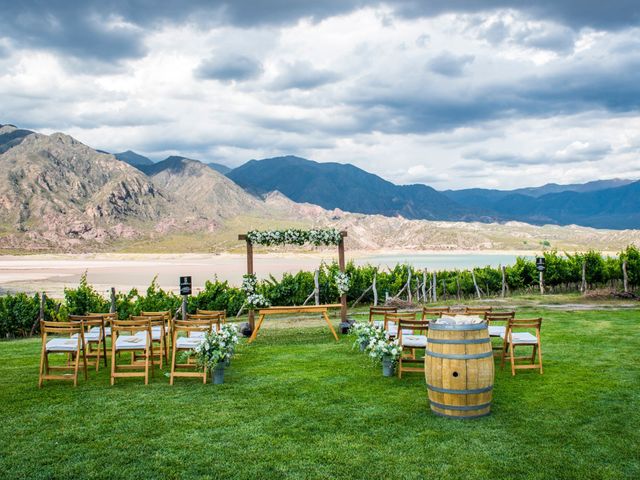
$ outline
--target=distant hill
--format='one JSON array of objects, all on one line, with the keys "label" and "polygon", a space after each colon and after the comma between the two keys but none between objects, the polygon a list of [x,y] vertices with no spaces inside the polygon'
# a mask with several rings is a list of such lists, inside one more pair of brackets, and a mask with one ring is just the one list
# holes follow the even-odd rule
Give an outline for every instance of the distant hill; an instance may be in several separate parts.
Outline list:
[{"label": "distant hill", "polygon": [[0,154],[3,153],[14,146],[22,142],[25,137],[34,133],[33,131],[22,129],[18,129],[16,126],[9,124],[6,125],[0,124]]},{"label": "distant hill", "polygon": [[125,162],[136,167],[142,165],[152,165],[154,162],[150,159],[131,150],[127,150],[127,151],[119,153],[113,154],[117,159]]},{"label": "distant hill", "polygon": [[207,166],[212,169],[224,175],[225,175],[232,170],[231,168],[225,165],[213,162],[209,162],[211,163],[206,163]]},{"label": "distant hill", "polygon": [[474,208],[463,207],[427,185],[414,185],[398,186],[352,165],[335,163],[321,163],[293,156],[286,156],[259,160],[252,160],[228,173],[229,178],[252,193],[262,195],[275,191],[279,191],[295,202],[305,202],[321,206],[327,209],[339,209],[350,212],[391,216],[402,216],[409,219],[474,220],[481,218],[481,212]]}]

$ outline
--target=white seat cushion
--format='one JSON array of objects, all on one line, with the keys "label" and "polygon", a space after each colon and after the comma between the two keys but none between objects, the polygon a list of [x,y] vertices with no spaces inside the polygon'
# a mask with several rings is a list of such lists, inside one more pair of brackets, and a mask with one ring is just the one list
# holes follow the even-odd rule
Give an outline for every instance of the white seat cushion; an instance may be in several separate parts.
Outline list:
[{"label": "white seat cushion", "polygon": [[[93,331],[85,332],[84,335],[85,342],[97,342],[99,341],[101,337],[99,328],[97,331]],[[73,339],[77,339],[78,334],[74,334],[70,337]]]},{"label": "white seat cushion", "polygon": [[[198,338],[200,339],[204,337],[205,333],[206,332],[200,331],[191,331],[187,333],[190,338]],[[216,324],[212,325],[212,331],[217,331],[218,329]]]},{"label": "white seat cushion", "polygon": [[[111,327],[105,327],[104,329],[106,338],[111,336]],[[91,333],[100,331],[100,327],[96,326],[94,328],[93,326],[90,330]],[[85,335],[86,337],[86,334]]]},{"label": "white seat cushion", "polygon": [[[152,340],[155,341],[160,341],[162,336],[162,330],[160,326],[153,326],[151,327],[152,333]],[[138,333],[137,331],[136,336],[146,337],[146,332],[142,331]]]},{"label": "white seat cushion", "polygon": [[78,348],[78,341],[76,336],[76,339],[71,338],[67,339],[59,338],[53,339],[47,342],[46,346],[46,350],[50,352],[75,352]]},{"label": "white seat cushion", "polygon": [[[537,337],[527,332],[515,332],[511,334],[512,338],[512,342],[515,346],[515,344],[533,344],[537,343]],[[506,334],[500,336],[504,339]]]},{"label": "white seat cushion", "polygon": [[139,332],[135,335],[122,335],[117,338],[115,348],[116,346],[116,350],[140,350],[146,348],[146,332]]},{"label": "white seat cushion", "polygon": [[506,327],[504,326],[493,326],[489,325],[488,329],[489,333],[490,336],[497,337],[503,337],[506,333]]},{"label": "white seat cushion", "polygon": [[[178,337],[176,341],[176,349],[192,349],[196,347],[201,341],[201,337],[195,337]],[[192,332],[195,333],[202,333],[200,332]]]},{"label": "white seat cushion", "polygon": [[[398,328],[396,324],[390,323],[389,325],[388,323],[388,328],[385,333],[387,338],[394,337],[396,337],[398,332]],[[403,332],[402,330],[403,335],[411,335],[413,334],[413,330],[409,329],[403,329]]]},{"label": "white seat cushion", "polygon": [[403,330],[402,343],[403,347],[426,348],[427,344],[427,336],[423,335],[406,335]]},{"label": "white seat cushion", "polygon": [[373,323],[374,326],[378,328],[384,328],[384,321],[378,320],[374,320]]}]

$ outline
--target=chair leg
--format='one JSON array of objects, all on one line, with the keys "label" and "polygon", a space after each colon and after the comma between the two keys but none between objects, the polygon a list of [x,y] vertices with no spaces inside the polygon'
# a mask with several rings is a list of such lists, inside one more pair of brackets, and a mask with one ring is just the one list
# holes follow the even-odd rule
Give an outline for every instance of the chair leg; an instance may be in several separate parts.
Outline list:
[{"label": "chair leg", "polygon": [[101,348],[102,344],[101,340],[99,340],[96,352],[96,365],[95,369],[97,373],[99,370],[100,361],[101,357]]},{"label": "chair leg", "polygon": [[203,369],[203,384],[206,384],[207,380],[207,369],[206,365]]},{"label": "chair leg", "polygon": [[144,377],[145,381],[144,385],[148,385],[149,375],[149,352],[150,348],[148,347],[145,352],[145,373]]},{"label": "chair leg", "polygon": [[515,376],[515,349],[513,343],[510,343],[509,346],[510,359],[512,374],[512,376]]},{"label": "chair leg", "polygon": [[150,351],[150,360],[151,374],[152,378],[155,378],[155,365],[154,360],[153,343],[151,343],[149,347]]},{"label": "chair leg", "polygon": [[89,380],[88,379],[88,371],[87,366],[88,368],[86,352],[84,346],[82,348],[82,357],[83,361],[84,377],[85,381]]},{"label": "chair leg", "polygon": [[45,363],[46,349],[46,345],[44,341],[43,342],[41,353],[40,365],[39,374],[38,387],[41,388],[43,384],[44,367]]},{"label": "chair leg", "polygon": [[102,342],[103,348],[104,366],[106,367],[108,366],[107,353],[106,339],[107,339],[106,335],[103,335]]},{"label": "chair leg", "polygon": [[115,341],[112,336],[112,349],[111,370],[111,374],[110,383],[112,387],[115,383],[116,360],[117,356],[116,355]]},{"label": "chair leg", "polygon": [[508,345],[506,338],[503,342],[502,354],[501,357],[501,368],[503,371],[505,364],[506,356]]},{"label": "chair leg", "polygon": [[78,350],[77,349],[74,367],[74,387],[78,385],[77,384],[80,356],[80,351]]},{"label": "chair leg", "polygon": [[540,374],[543,374],[542,354],[541,348],[541,344],[538,344],[538,359],[540,367]]},{"label": "chair leg", "polygon": [[531,359],[531,364],[534,365],[535,363],[535,359],[537,351],[537,345],[533,345]]},{"label": "chair leg", "polygon": [[174,378],[176,359],[176,350],[175,341],[172,346],[172,358],[171,365],[170,382],[171,387],[174,383]]}]

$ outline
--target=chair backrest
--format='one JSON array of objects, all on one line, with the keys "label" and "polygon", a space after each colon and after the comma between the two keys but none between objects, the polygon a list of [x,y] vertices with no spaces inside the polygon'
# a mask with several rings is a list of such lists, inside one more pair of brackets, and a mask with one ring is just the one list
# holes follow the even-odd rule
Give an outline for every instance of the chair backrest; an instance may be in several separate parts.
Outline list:
[{"label": "chair backrest", "polygon": [[485,320],[489,323],[498,321],[503,322],[509,321],[515,317],[515,311],[509,311],[505,312],[489,312],[484,315]]},{"label": "chair backrest", "polygon": [[470,307],[465,307],[464,313],[468,315],[478,315],[483,316],[484,314],[492,312],[493,308],[492,306],[474,306]]},{"label": "chair backrest", "polygon": [[430,317],[435,318],[439,317],[444,313],[449,313],[450,309],[447,305],[442,307],[423,307],[422,312],[422,319],[423,321]]},{"label": "chair backrest", "polygon": [[119,333],[124,331],[132,333],[137,332],[141,332],[143,331],[151,334],[151,324],[150,317],[131,317],[130,319],[124,320],[114,320],[112,323],[112,331],[115,333]]},{"label": "chair backrest", "polygon": [[41,320],[40,323],[41,334],[44,338],[48,334],[70,335],[75,334],[79,334],[83,335],[83,331],[84,327],[82,321],[69,322],[47,321]]},{"label": "chair backrest", "polygon": [[375,315],[385,315],[389,313],[397,313],[397,307],[385,306],[370,306],[369,311],[369,323],[373,323],[373,319]]},{"label": "chair backrest", "polygon": [[202,315],[219,315],[222,323],[226,323],[226,310],[205,310],[197,309],[195,314]]},{"label": "chair backrest", "polygon": [[389,323],[393,323],[398,324],[400,320],[404,320],[415,321],[416,319],[416,312],[397,312],[393,313],[389,313],[385,314],[384,321],[384,329],[387,330]]},{"label": "chair backrest", "polygon": [[211,330],[213,323],[215,323],[213,319],[198,319],[196,320],[175,320],[173,323],[173,331],[174,339],[180,331],[189,333],[190,332],[207,332]]},{"label": "chair backrest", "polygon": [[103,315],[95,315],[89,314],[87,315],[69,315],[69,321],[73,323],[81,323],[84,328],[89,329],[93,327],[97,326],[104,329],[104,319]]},{"label": "chair backrest", "polygon": [[517,319],[513,318],[508,321],[506,329],[506,338],[510,338],[511,333],[518,330],[526,330],[535,329],[537,338],[540,339],[540,333],[542,318],[538,317],[539,318]]},{"label": "chair backrest", "polygon": [[220,330],[222,320],[220,314],[209,315],[201,314],[187,314],[186,321],[209,321],[212,326],[215,324],[217,330]]},{"label": "chair backrest", "polygon": [[398,337],[401,341],[403,330],[413,330],[414,334],[427,335],[428,330],[430,321],[426,320],[419,320],[403,319],[401,318],[398,323]]},{"label": "chair backrest", "polygon": [[171,316],[171,312],[169,311],[141,311],[139,316],[161,317],[166,321],[170,320]]},{"label": "chair backrest", "polygon": [[163,315],[151,316],[153,315],[142,315],[138,316],[131,316],[129,320],[135,321],[144,320],[148,320],[151,326],[159,326],[164,327],[166,322],[166,317]]}]

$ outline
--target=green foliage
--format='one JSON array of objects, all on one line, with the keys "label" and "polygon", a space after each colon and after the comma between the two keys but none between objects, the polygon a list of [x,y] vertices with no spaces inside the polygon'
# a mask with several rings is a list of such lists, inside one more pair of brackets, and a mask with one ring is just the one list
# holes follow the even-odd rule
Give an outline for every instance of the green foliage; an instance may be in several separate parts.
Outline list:
[{"label": "green foliage", "polygon": [[80,283],[77,288],[73,289],[65,288],[64,293],[66,307],[69,314],[74,315],[83,315],[89,313],[95,313],[108,312],[109,308],[109,301],[97,292],[94,287],[88,284],[86,272],[80,277]]}]

